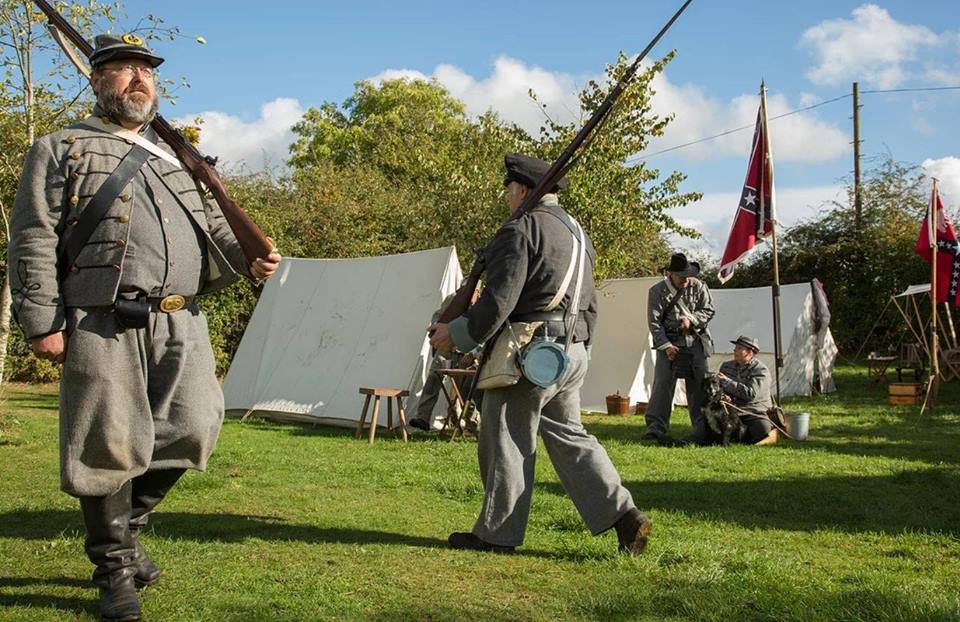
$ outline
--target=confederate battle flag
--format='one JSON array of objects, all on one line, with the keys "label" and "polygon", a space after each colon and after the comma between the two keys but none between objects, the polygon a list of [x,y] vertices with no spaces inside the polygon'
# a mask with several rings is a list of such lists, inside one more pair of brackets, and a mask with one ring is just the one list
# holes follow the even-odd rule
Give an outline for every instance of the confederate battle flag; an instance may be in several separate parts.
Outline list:
[{"label": "confederate battle flag", "polygon": [[733,276],[735,265],[752,250],[758,240],[771,234],[773,230],[774,208],[775,195],[772,157],[767,134],[765,99],[762,88],[760,106],[757,119],[749,165],[739,204],[722,259],[718,278],[723,284]]},{"label": "confederate battle flag", "polygon": [[938,301],[948,301],[960,308],[960,289],[957,284],[960,280],[960,247],[955,229],[942,203],[936,184],[933,185],[929,208],[925,216],[916,245],[916,252],[928,263],[932,263],[934,240],[937,248],[937,258],[935,292]]}]

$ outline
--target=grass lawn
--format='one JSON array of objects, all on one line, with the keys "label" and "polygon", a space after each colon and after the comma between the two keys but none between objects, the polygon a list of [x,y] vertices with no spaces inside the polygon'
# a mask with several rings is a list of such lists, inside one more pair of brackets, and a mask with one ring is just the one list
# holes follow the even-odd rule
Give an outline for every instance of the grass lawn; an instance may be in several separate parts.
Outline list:
[{"label": "grass lawn", "polygon": [[[791,401],[787,409],[812,411],[811,440],[763,448],[664,448],[640,444],[640,419],[587,416],[587,428],[603,442],[640,508],[654,518],[655,528],[647,553],[637,559],[617,555],[615,533],[591,538],[562,489],[544,451],[539,456],[533,513],[525,546],[513,557],[445,549],[447,533],[471,528],[481,501],[474,442],[450,443],[418,435],[408,445],[385,437],[372,447],[353,439],[351,430],[258,422],[227,421],[207,473],[189,473],[155,515],[143,543],[166,572],[161,583],[142,592],[146,620],[473,620],[589,619],[608,620],[959,620],[960,611],[960,382],[942,387],[939,411],[918,421],[916,407],[887,407],[883,389],[867,385],[864,369],[839,368],[837,394]],[[56,387],[6,386],[0,419],[0,620],[93,620],[97,594],[87,583],[91,568],[83,553],[82,524],[76,501],[58,491]],[[675,436],[688,431],[686,411],[674,412]]]}]

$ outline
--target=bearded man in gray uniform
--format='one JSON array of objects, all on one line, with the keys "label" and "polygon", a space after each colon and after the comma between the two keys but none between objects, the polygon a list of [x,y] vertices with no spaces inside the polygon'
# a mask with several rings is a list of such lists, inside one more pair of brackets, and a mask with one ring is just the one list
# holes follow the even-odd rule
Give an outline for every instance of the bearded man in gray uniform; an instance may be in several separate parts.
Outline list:
[{"label": "bearded man in gray uniform", "polygon": [[665,278],[651,287],[648,296],[648,322],[656,355],[654,379],[649,402],[645,415],[646,428],[643,438],[666,443],[677,378],[683,378],[685,382],[689,414],[693,430],[691,437],[695,439],[705,432],[706,422],[702,412],[703,393],[702,382],[708,370],[707,359],[713,352],[713,343],[707,326],[715,313],[712,297],[706,284],[696,278],[700,272],[699,263],[688,261],[683,253],[672,254]]},{"label": "bearded man in gray uniform", "polygon": [[138,536],[150,513],[187,469],[204,470],[223,419],[223,397],[216,377],[207,324],[194,299],[227,286],[243,274],[258,280],[269,277],[279,266],[279,254],[248,264],[218,205],[203,196],[194,181],[148,125],[157,111],[156,67],[163,62],[134,35],[100,35],[91,58],[91,84],[98,101],[91,118],[39,139],[27,155],[12,213],[9,258],[14,313],[36,356],[63,363],[60,403],[61,489],[80,500],[86,531],[85,551],[96,567],[92,580],[100,589],[100,617],[111,620],[139,620],[142,614],[135,588],[155,583],[162,573],[145,552]]},{"label": "bearded man in gray uniform", "polygon": [[[448,542],[453,548],[510,553],[523,542],[531,505],[538,431],[562,484],[591,532],[596,535],[615,527],[621,551],[642,552],[652,528],[652,522],[638,511],[604,449],[583,427],[580,416],[580,390],[588,365],[587,349],[598,316],[593,279],[594,249],[587,239],[580,300],[574,313],[572,344],[567,351],[570,364],[559,380],[544,389],[522,377],[515,385],[485,390],[478,446],[479,467],[484,489],[483,506],[472,532],[452,533]],[[574,237],[579,228],[559,205],[556,193],[567,185],[563,179],[533,209],[502,227],[485,249],[486,287],[474,305],[462,316],[448,324],[436,323],[430,326],[432,345],[440,351],[470,351],[496,333],[507,322],[544,322],[537,330],[556,338],[561,344],[566,338],[565,309],[571,306],[577,284],[570,282],[555,310],[545,311],[560,293],[574,253]],[[506,156],[506,201],[512,213],[549,169],[547,162],[520,155]]]}]

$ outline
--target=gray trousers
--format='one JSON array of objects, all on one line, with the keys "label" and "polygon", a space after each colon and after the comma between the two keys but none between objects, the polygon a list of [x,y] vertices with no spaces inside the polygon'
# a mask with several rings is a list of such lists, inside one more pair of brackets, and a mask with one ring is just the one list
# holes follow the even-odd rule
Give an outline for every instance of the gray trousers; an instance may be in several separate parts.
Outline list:
[{"label": "gray trousers", "polygon": [[571,346],[569,371],[561,381],[548,389],[542,389],[522,378],[515,386],[485,391],[484,412],[479,434],[478,457],[484,492],[482,509],[473,530],[474,534],[488,543],[504,546],[517,546],[523,543],[532,501],[538,430],[561,482],[590,531],[595,535],[606,531],[626,512],[635,506],[630,493],[621,483],[620,476],[596,438],[586,432],[580,418],[580,390],[587,368],[586,350],[581,342]]},{"label": "gray trousers", "polygon": [[61,378],[60,429],[61,490],[75,496],[105,496],[113,494],[128,481],[150,470],[181,469],[204,469],[215,444],[223,418],[223,396],[217,379],[205,316],[194,306],[174,313],[151,313],[146,329],[120,329],[111,310],[105,308],[67,309],[67,350]]},{"label": "gray trousers", "polygon": [[[654,378],[649,404],[645,413],[646,432],[661,436],[668,434],[677,378],[674,374],[673,365],[664,351],[657,349]],[[708,363],[702,345],[698,340],[692,347],[680,349],[689,353],[692,358],[692,373],[684,378],[685,382],[689,414],[694,436],[705,431],[706,421],[702,412],[703,394],[703,379],[708,371]]]},{"label": "gray trousers", "polygon": [[453,363],[437,354],[434,358],[428,372],[417,407],[416,418],[420,419],[432,424],[434,418],[433,411],[443,386],[443,378],[435,371],[450,368]]}]

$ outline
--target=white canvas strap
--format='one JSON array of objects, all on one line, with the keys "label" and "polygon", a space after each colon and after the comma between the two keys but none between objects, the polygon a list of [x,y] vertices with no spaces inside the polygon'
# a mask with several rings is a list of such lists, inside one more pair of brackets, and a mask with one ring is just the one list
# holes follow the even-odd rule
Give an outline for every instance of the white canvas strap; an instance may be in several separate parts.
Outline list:
[{"label": "white canvas strap", "polygon": [[81,124],[95,130],[105,131],[126,141],[140,146],[152,154],[164,160],[179,169],[181,165],[180,161],[175,157],[157,145],[144,138],[139,134],[108,121],[105,117],[91,116],[81,121]]},{"label": "white canvas strap", "polygon": [[[676,306],[680,311],[681,315],[688,318],[692,322],[698,322],[696,317],[685,304],[682,297],[677,300]],[[669,279],[668,277],[664,277],[669,292],[671,296],[676,294],[677,290]]]},{"label": "white canvas strap", "polygon": [[571,233],[573,244],[573,248],[568,266],[562,282],[558,290],[545,309],[545,311],[552,311],[558,307],[564,296],[568,288],[571,281],[579,252],[579,248],[580,244],[576,237]]}]

